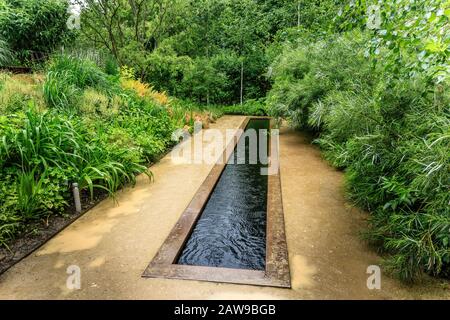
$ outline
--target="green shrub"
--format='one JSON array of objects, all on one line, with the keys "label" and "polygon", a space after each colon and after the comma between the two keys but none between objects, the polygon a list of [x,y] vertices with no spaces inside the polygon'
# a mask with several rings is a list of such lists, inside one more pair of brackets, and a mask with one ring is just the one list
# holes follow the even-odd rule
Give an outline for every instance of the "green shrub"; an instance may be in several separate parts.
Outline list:
[{"label": "green shrub", "polygon": [[39,59],[48,56],[54,49],[63,44],[68,43],[73,39],[75,33],[67,28],[67,22],[69,17],[68,8],[68,2],[63,0],[13,0],[0,3],[0,35],[8,44],[11,50],[15,53],[16,57],[21,63],[29,63],[33,60]]},{"label": "green shrub", "polygon": [[110,113],[114,113],[111,107],[110,111],[110,99],[105,95],[99,92],[94,89],[88,89],[83,92],[83,95],[81,100],[79,109],[82,114],[91,115],[96,115],[96,114],[105,116]]},{"label": "green shrub", "polygon": [[365,234],[366,238],[376,244],[387,254],[386,267],[405,280],[414,280],[424,272],[441,276],[450,274],[450,214],[449,205],[450,169],[450,144],[449,83],[431,82],[427,76],[419,73],[412,77],[405,71],[404,76],[394,75],[382,65],[383,52],[381,51],[377,66],[365,53],[364,35],[354,31],[339,37],[310,44],[300,43],[298,48],[288,49],[274,65],[274,86],[268,97],[269,109],[272,115],[288,118],[295,127],[319,131],[319,137],[316,141],[324,151],[324,155],[334,166],[345,169],[346,185],[350,199],[359,206],[371,211],[370,228]]},{"label": "green shrub", "polygon": [[224,114],[237,115],[244,115],[263,116],[267,116],[267,111],[265,102],[262,98],[261,100],[249,100],[245,101],[242,105],[238,104],[221,107],[220,109]]},{"label": "green shrub", "polygon": [[367,41],[367,37],[360,33],[354,32],[341,37],[334,37],[316,42],[300,44],[298,48],[289,49],[274,62],[271,78],[274,82],[273,87],[268,96],[267,103],[271,115],[277,117],[287,117],[296,128],[307,128],[310,114],[314,104],[323,99],[327,93],[334,90],[339,91],[348,91],[371,87],[375,75],[364,55],[363,44]]},{"label": "green shrub", "polygon": [[[86,105],[82,100],[92,96],[92,90],[96,90],[101,94],[104,94],[110,97],[120,92],[118,80],[116,76],[109,76],[102,71],[93,61],[87,58],[81,59],[74,55],[70,55],[60,54],[53,57],[49,63],[47,70],[46,80],[44,84],[44,96],[48,106],[78,112],[80,107],[85,111]],[[90,88],[91,90],[86,93],[81,92]]]},{"label": "green shrub", "polygon": [[15,179],[11,174],[3,174],[0,178],[0,245],[6,245],[7,241],[11,240],[22,228],[20,215],[18,211],[18,198],[16,186]]},{"label": "green shrub", "polygon": [[202,103],[220,103],[230,99],[230,82],[225,73],[217,69],[214,64],[214,61],[204,58],[199,58],[194,60],[192,66],[184,72],[182,83],[179,85],[183,87],[182,95],[189,98]]},{"label": "green shrub", "polygon": [[107,55],[104,60],[104,70],[106,74],[114,76],[118,76],[119,74],[119,70],[120,68],[115,58],[110,55]]},{"label": "green shrub", "polygon": [[[17,173],[20,210],[27,219],[35,216],[35,212],[43,206],[50,212],[62,212],[65,206],[63,193],[67,193],[67,188],[59,187],[70,182],[79,182],[81,190],[90,190],[92,197],[95,188],[105,190],[112,194],[123,185],[130,182],[134,182],[134,175],[148,170],[142,164],[140,159],[134,163],[132,159],[125,163],[119,163],[118,160],[123,160],[127,150],[125,146],[115,153],[104,144],[98,144],[96,132],[89,132],[83,122],[76,118],[67,118],[51,112],[40,114],[29,111],[22,129],[14,132],[3,138],[6,154],[4,166],[17,167],[22,170]],[[48,198],[40,199],[40,194],[46,194]]]}]

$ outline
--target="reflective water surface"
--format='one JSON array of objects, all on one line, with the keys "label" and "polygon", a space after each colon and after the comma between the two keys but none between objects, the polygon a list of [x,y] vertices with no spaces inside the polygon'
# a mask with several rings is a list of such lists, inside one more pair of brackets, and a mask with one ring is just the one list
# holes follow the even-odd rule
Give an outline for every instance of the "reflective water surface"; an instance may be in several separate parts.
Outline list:
[{"label": "reflective water surface", "polygon": [[[178,264],[260,270],[265,270],[266,233],[267,176],[261,175],[260,170],[263,165],[259,160],[257,164],[237,164],[237,153],[235,149],[233,156],[234,164],[227,164],[200,218],[179,259]],[[269,129],[269,120],[250,120],[246,129]],[[257,146],[262,145],[263,141],[259,141]],[[246,149],[248,150],[248,141],[246,141]]]}]

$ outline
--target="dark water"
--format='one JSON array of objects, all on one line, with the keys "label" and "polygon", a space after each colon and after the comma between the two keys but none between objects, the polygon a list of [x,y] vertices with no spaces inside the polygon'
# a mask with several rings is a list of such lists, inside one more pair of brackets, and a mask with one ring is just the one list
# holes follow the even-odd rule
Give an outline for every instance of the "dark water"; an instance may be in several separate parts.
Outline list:
[{"label": "dark water", "polygon": [[[246,164],[236,164],[238,155],[235,149],[233,156],[234,164],[227,164],[200,218],[179,259],[177,264],[235,268],[261,270],[265,270],[266,236],[266,222],[267,188],[268,180],[266,175],[261,175],[260,169],[264,166],[258,159],[258,164],[249,164],[248,155]],[[269,129],[269,120],[250,120],[246,129]],[[248,142],[246,138],[246,150],[248,151]],[[259,148],[263,141],[258,141]]]}]

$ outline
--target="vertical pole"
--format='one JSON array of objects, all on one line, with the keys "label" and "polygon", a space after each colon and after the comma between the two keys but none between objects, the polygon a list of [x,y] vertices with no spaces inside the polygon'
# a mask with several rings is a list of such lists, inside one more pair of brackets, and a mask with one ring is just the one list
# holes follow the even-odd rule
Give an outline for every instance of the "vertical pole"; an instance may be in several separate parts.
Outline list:
[{"label": "vertical pole", "polygon": [[73,183],[72,185],[73,191],[74,200],[75,204],[75,208],[77,213],[81,213],[82,208],[81,207],[80,195],[78,185],[77,183]]},{"label": "vertical pole", "polygon": [[243,104],[243,84],[244,80],[243,82],[244,72],[244,62],[242,58],[241,65],[241,83],[240,98],[240,102],[242,106]]},{"label": "vertical pole", "polygon": [[[208,69],[209,71],[210,58],[210,54],[209,50],[210,44],[209,34],[210,14],[210,5],[208,0],[207,3],[207,22],[206,26],[207,30],[206,32],[207,46],[206,48],[207,52],[208,65]],[[208,71],[208,79],[207,98],[207,106],[209,109],[210,97],[210,75]]]}]

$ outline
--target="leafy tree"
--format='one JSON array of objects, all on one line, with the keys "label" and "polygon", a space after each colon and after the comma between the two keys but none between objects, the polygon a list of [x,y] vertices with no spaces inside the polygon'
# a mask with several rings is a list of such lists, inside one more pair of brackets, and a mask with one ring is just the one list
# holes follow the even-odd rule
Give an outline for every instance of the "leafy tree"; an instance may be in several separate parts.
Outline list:
[{"label": "leafy tree", "polygon": [[[146,74],[145,65],[151,54],[165,38],[167,34],[174,32],[178,25],[176,16],[181,4],[178,0],[80,0],[76,0],[82,8],[81,15],[81,34],[88,44],[108,50],[120,64],[131,64],[140,74],[141,78],[145,78]],[[133,52],[132,59],[128,56]]]},{"label": "leafy tree", "polygon": [[135,55],[131,55],[130,57],[142,58],[143,64],[143,68],[141,74],[145,80],[149,82],[157,89],[162,91],[167,90],[173,95],[178,96],[182,95],[184,91],[182,87],[182,82],[185,75],[192,68],[193,62],[191,58],[187,56],[178,56],[172,47],[169,42],[163,42],[159,47],[152,52],[143,54],[136,51]]},{"label": "leafy tree", "polygon": [[238,1],[240,2],[233,1],[229,2],[221,16],[219,22],[222,32],[220,35],[220,42],[226,47],[236,52],[240,62],[240,103],[243,104],[244,90],[244,85],[245,65],[247,61],[246,57],[258,51],[263,54],[263,42],[268,30],[267,23],[258,7],[257,3],[253,0]]},{"label": "leafy tree", "polygon": [[[171,93],[203,102],[228,103],[243,103],[244,99],[257,99],[265,95],[271,85],[266,76],[270,62],[274,55],[266,55],[266,50],[269,44],[282,38],[275,35],[289,27],[298,27],[299,16],[304,29],[317,25],[328,19],[336,10],[327,10],[334,7],[334,0],[320,1],[301,1],[246,0],[242,1],[226,0],[201,0],[197,1],[179,0],[172,1],[166,0],[85,0],[81,17],[82,37],[88,45],[106,49],[116,58],[119,64],[133,66],[139,77],[151,83],[159,90],[167,90]],[[203,82],[200,86],[200,78]]]},{"label": "leafy tree", "polygon": [[68,42],[73,39],[74,33],[67,28],[67,21],[69,17],[68,8],[68,2],[64,0],[3,0],[0,4],[0,36],[6,41],[8,45],[20,62],[24,63],[28,61],[37,60],[47,57],[55,48]]},{"label": "leafy tree", "polygon": [[230,91],[230,82],[226,74],[218,70],[214,64],[215,60],[204,57],[198,57],[195,61],[191,68],[186,73],[182,83],[183,87],[187,92],[183,94],[208,105],[212,102],[215,103],[219,103],[230,99],[228,92]]},{"label": "leafy tree", "polygon": [[[449,78],[450,72],[450,0],[385,0],[375,1],[359,0],[346,3],[342,8],[339,16],[336,20],[336,25],[339,30],[347,30],[358,27],[371,30],[372,38],[368,47],[368,53],[375,58],[383,51],[387,53],[384,58],[387,69],[391,70],[394,75],[399,76],[411,77],[418,73],[426,74],[430,81],[443,82]],[[407,66],[401,69],[400,66]],[[405,73],[401,74],[402,69]]]}]

